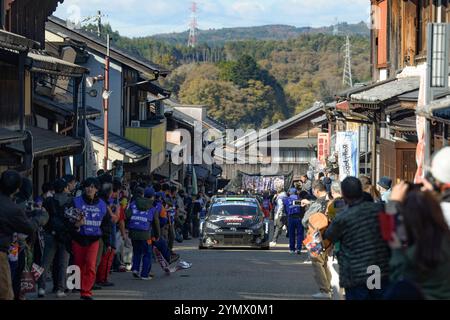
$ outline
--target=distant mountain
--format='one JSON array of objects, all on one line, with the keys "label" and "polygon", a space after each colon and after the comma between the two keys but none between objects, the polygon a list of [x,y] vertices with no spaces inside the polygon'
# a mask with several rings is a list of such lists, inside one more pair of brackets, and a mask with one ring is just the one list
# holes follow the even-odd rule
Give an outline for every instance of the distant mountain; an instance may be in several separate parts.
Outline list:
[{"label": "distant mountain", "polygon": [[[198,43],[206,43],[210,46],[220,46],[229,41],[250,40],[284,40],[298,37],[299,35],[324,33],[325,34],[333,34],[335,28],[332,26],[315,28],[309,27],[297,27],[286,25],[264,25],[266,26],[226,28],[220,29],[198,30]],[[361,22],[356,24],[349,24],[344,22],[337,24],[339,35],[355,35],[370,36],[370,31],[365,22]],[[185,45],[187,41],[189,32],[174,33],[158,34],[147,38],[163,41],[169,44],[176,45],[176,44]]]},{"label": "distant mountain", "polygon": [[[128,51],[167,68],[172,71],[168,77],[159,79],[159,85],[172,91],[172,97],[184,104],[198,104],[208,106],[208,115],[232,128],[263,128],[307,109],[317,101],[331,102],[336,94],[346,88],[342,82],[344,58],[345,35],[350,33],[353,83],[371,80],[370,65],[370,44],[369,31],[364,23],[351,25],[343,23],[338,26],[339,32],[334,36],[335,27],[311,28],[299,28],[282,25],[276,25],[247,28],[232,28],[217,30],[201,31],[199,45],[193,48],[187,46],[188,33],[178,33],[139,38],[124,37],[112,30],[111,25],[103,25],[102,32],[104,38],[109,33],[112,37],[112,43],[123,50]],[[97,25],[86,25],[84,30],[96,33]]]}]

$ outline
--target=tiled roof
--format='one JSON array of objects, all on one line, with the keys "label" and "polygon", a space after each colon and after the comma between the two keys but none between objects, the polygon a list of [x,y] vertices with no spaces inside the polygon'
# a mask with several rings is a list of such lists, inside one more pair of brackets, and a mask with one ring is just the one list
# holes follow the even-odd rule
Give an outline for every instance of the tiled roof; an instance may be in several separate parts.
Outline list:
[{"label": "tiled roof", "polygon": [[[151,150],[125,138],[115,134],[109,131],[108,140],[108,147],[135,160],[140,160],[150,156],[151,154]],[[92,140],[103,145],[104,141],[104,132],[103,128],[97,126],[89,122],[88,125]]]}]

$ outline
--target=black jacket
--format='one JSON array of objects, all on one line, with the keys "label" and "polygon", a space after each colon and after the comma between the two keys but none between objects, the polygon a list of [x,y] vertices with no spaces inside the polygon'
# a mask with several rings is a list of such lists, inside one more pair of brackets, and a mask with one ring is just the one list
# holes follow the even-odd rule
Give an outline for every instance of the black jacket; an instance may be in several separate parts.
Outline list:
[{"label": "black jacket", "polygon": [[202,209],[202,205],[197,201],[194,201],[192,205],[192,217],[195,219],[199,219],[199,215]]},{"label": "black jacket", "polygon": [[43,204],[44,208],[48,211],[49,215],[49,219],[48,223],[44,227],[44,231],[48,234],[52,234],[57,242],[63,243],[66,247],[68,252],[71,252],[71,245],[72,235],[76,230],[75,226],[65,215],[65,210],[69,208],[73,207],[73,197],[69,194],[63,193],[55,194],[54,197],[49,197],[45,199]]},{"label": "black jacket", "polygon": [[15,233],[22,233],[31,236],[39,229],[39,217],[29,218],[21,208],[9,197],[1,193],[0,194],[0,252],[7,252],[11,244],[13,235]]}]

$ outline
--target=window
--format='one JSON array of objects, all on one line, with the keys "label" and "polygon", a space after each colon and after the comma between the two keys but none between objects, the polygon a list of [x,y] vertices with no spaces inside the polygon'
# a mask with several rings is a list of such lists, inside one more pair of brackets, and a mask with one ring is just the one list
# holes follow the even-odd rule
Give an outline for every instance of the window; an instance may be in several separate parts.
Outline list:
[{"label": "window", "polygon": [[256,205],[251,205],[247,204],[243,205],[231,205],[225,204],[227,205],[216,205],[211,208],[211,210],[210,214],[213,215],[240,216],[238,215],[247,216],[254,216],[258,214],[258,210]]},{"label": "window", "polygon": [[386,67],[387,61],[387,21],[388,5],[388,1],[384,0],[378,4],[378,17],[376,17],[378,24],[377,50],[377,63],[378,67]]},{"label": "window", "polygon": [[422,55],[426,54],[427,36],[427,24],[433,21],[433,11],[434,7],[430,0],[418,0],[417,11],[417,50],[418,54]]},{"label": "window", "polygon": [[275,162],[286,163],[299,163],[310,162],[314,157],[315,156],[314,151],[306,149],[280,149],[279,154],[278,156],[273,158],[274,163]]}]

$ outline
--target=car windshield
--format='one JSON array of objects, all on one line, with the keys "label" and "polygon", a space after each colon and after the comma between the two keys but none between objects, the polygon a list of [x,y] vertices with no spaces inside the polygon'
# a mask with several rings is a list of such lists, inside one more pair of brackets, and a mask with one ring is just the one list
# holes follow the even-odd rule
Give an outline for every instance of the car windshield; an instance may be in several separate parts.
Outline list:
[{"label": "car windshield", "polygon": [[210,214],[213,215],[226,215],[231,216],[235,215],[248,216],[253,216],[257,215],[258,211],[256,204],[249,203],[247,204],[226,204],[216,205],[211,208]]}]

